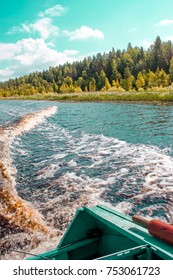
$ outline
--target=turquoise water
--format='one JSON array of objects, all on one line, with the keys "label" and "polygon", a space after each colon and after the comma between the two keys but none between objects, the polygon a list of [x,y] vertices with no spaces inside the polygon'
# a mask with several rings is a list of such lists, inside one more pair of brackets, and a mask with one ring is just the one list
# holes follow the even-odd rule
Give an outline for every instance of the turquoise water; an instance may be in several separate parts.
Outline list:
[{"label": "turquoise water", "polygon": [[8,122],[13,121],[22,115],[54,105],[58,107],[58,112],[54,118],[55,122],[62,127],[72,131],[72,130],[94,134],[103,134],[104,136],[113,137],[132,143],[137,144],[137,143],[148,144],[164,147],[172,146],[173,134],[173,110],[172,106],[143,105],[137,104],[94,103],[69,103],[47,102],[17,101],[0,101],[0,124],[4,124]]},{"label": "turquoise water", "polygon": [[[138,214],[160,218],[172,222],[173,206],[173,154],[172,150],[173,136],[173,107],[152,105],[104,103],[72,103],[21,101],[0,101],[0,123],[2,128],[10,130],[11,136],[15,132],[17,136],[11,138],[9,145],[10,151],[4,161],[8,162],[9,175],[13,177],[13,189],[17,190],[18,196],[28,203],[41,214],[45,224],[53,230],[57,229],[63,232],[68,225],[77,208],[83,205],[105,204],[127,214]],[[34,126],[17,134],[15,126],[20,119],[24,117],[29,114],[30,121]],[[55,109],[49,116],[38,122],[38,116],[33,113],[50,107]],[[8,159],[10,156],[11,163]]]}]

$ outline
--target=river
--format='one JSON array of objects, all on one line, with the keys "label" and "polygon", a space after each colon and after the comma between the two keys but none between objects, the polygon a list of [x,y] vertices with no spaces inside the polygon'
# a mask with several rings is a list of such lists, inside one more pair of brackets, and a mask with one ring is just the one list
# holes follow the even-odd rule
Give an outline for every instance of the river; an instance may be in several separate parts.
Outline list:
[{"label": "river", "polygon": [[140,214],[146,217],[154,217],[173,223],[173,152],[172,148],[173,138],[173,106],[165,106],[142,104],[90,103],[66,103],[43,101],[0,101],[0,213],[1,259],[22,259],[28,257],[27,252],[37,254],[56,246],[78,207],[102,204],[129,215]]}]

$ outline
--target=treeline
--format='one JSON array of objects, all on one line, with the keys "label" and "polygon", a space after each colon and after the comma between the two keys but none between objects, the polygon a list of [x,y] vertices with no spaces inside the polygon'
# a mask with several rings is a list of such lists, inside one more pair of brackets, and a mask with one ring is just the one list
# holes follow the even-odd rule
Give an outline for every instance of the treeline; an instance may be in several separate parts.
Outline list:
[{"label": "treeline", "polygon": [[108,53],[99,53],[91,57],[84,58],[83,61],[77,61],[71,64],[67,63],[56,67],[51,67],[47,70],[40,72],[36,72],[14,79],[9,80],[0,84],[0,96],[6,97],[14,95],[32,95],[38,93],[45,93],[52,92],[57,93],[90,92],[101,91],[120,92],[133,90],[138,91],[144,91],[150,89],[154,91],[170,86],[173,82],[173,45],[171,41],[164,42],[158,36],[152,45],[146,51],[141,47],[134,47],[129,43],[126,50],[115,50],[114,48]]}]

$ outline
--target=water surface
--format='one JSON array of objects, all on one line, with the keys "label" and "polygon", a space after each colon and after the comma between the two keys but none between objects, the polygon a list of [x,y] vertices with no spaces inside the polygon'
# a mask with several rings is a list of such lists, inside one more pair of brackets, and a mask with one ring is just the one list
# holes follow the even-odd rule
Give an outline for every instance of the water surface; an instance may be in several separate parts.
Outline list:
[{"label": "water surface", "polygon": [[[127,214],[140,214],[149,217],[155,217],[172,222],[173,206],[172,202],[173,186],[173,155],[172,151],[173,135],[173,107],[167,106],[132,104],[100,103],[63,103],[43,101],[39,102],[31,101],[0,101],[0,138],[1,150],[0,154],[1,170],[0,178],[1,186],[1,208],[3,227],[1,222],[2,247],[4,248],[2,258],[22,258],[26,256],[15,253],[9,253],[8,248],[22,248],[26,251],[37,253],[52,246],[56,246],[57,236],[63,233],[73,216],[77,208],[84,205],[92,206],[98,204],[106,205]],[[7,234],[11,235],[7,243]]]}]

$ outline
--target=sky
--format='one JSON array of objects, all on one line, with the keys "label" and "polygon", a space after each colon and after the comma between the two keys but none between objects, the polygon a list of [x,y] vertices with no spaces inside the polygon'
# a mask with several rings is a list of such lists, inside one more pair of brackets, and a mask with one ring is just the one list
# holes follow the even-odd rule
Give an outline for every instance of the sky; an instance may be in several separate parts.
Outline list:
[{"label": "sky", "polygon": [[173,0],[79,0],[6,0],[1,2],[0,15],[0,81],[4,81],[13,78],[25,75],[32,72],[45,70],[52,66],[83,59],[84,57],[91,56],[99,52],[109,52],[113,47],[116,49],[125,49],[129,42],[134,46],[142,46],[146,49],[153,43],[157,36],[160,36],[163,41],[173,40]]}]

